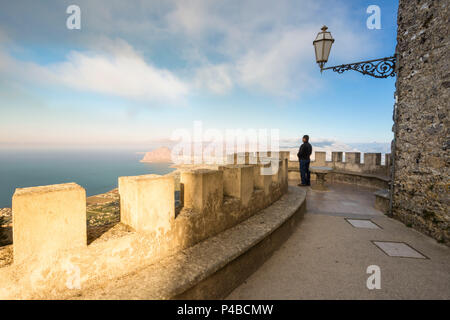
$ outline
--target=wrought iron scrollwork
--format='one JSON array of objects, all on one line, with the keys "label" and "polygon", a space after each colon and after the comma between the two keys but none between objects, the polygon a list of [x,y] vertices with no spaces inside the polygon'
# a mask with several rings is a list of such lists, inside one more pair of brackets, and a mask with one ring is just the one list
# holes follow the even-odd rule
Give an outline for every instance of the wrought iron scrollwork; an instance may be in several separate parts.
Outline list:
[{"label": "wrought iron scrollwork", "polygon": [[379,59],[366,61],[349,64],[347,64],[326,68],[322,69],[324,70],[331,69],[335,72],[341,74],[346,71],[353,70],[361,73],[365,75],[369,75],[378,78],[382,78],[395,77],[396,75],[395,64],[396,66],[396,57],[396,56]]}]

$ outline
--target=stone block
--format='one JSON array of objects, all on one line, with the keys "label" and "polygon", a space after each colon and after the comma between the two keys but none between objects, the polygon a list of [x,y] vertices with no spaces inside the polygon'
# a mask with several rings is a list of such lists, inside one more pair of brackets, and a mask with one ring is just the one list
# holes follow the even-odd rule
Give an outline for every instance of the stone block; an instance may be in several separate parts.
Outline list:
[{"label": "stone block", "polygon": [[332,162],[334,163],[338,162],[342,162],[343,160],[343,152],[332,152]]},{"label": "stone block", "polygon": [[86,246],[87,242],[86,229],[86,192],[82,187],[74,183],[63,184],[26,188],[19,188],[15,191],[12,201],[13,223],[13,249],[14,263],[21,263],[29,259],[34,258],[44,261],[66,250]]},{"label": "stone block", "polygon": [[138,232],[153,232],[164,233],[170,230],[172,222],[175,217],[175,182],[173,176],[162,176],[153,174],[147,175],[119,177],[118,182],[118,186],[120,197],[120,204],[121,222],[130,226]]},{"label": "stone block", "polygon": [[226,164],[236,165],[237,164],[247,164],[245,165],[256,164],[258,161],[258,157],[256,152],[242,152],[240,153],[228,154],[227,156],[227,160]]},{"label": "stone block", "polygon": [[289,162],[290,158],[290,151],[281,151],[279,152],[280,158],[280,159],[285,160],[283,159],[287,159]]},{"label": "stone block", "polygon": [[268,151],[264,152],[257,152],[256,157],[257,155],[257,163],[269,163],[272,152],[271,151]]},{"label": "stone block", "polygon": [[[272,172],[272,182],[281,185],[283,181],[283,162],[282,160],[278,160],[275,158],[271,158]],[[277,165],[275,164],[278,163]]]},{"label": "stone block", "polygon": [[367,166],[380,166],[381,164],[381,153],[364,153],[364,164]]},{"label": "stone block", "polygon": [[201,212],[208,211],[208,212],[217,211],[221,209],[223,201],[224,185],[223,172],[219,170],[197,169],[195,170],[181,172],[180,181],[182,202],[184,207],[196,210]]},{"label": "stone block", "polygon": [[316,166],[324,166],[326,165],[325,160],[326,162],[326,152],[320,152],[316,151],[315,154],[315,161],[314,161]]},{"label": "stone block", "polygon": [[288,158],[284,157],[282,157],[281,164],[281,172],[280,170],[281,178],[281,184],[283,192],[287,192],[288,186]]},{"label": "stone block", "polygon": [[360,164],[361,162],[360,157],[361,159],[361,154],[358,152],[346,152],[345,155],[346,159],[345,160],[346,163],[351,164]]},{"label": "stone block", "polygon": [[223,189],[225,195],[230,196],[237,198],[241,200],[242,205],[247,206],[251,198],[253,192],[254,186],[254,166],[248,165],[228,165],[220,167],[220,169],[223,173]]},{"label": "stone block", "polygon": [[263,164],[261,163],[254,166],[254,186],[255,188],[263,190],[266,196],[270,194],[270,187],[272,179],[272,175],[264,174],[266,170],[267,171],[270,170],[270,164]]}]

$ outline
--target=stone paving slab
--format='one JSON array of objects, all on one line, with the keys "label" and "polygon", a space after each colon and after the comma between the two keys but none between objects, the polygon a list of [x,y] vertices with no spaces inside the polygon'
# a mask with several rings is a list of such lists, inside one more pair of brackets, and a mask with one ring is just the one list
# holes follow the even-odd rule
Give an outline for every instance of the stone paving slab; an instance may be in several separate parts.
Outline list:
[{"label": "stone paving slab", "polygon": [[427,258],[414,249],[409,246],[408,244],[399,242],[374,241],[372,242],[389,256],[392,257],[415,258],[421,259],[425,259]]},{"label": "stone paving slab", "polygon": [[376,229],[380,229],[380,227],[375,224],[371,221],[370,220],[356,219],[346,219],[353,227],[357,228]]}]

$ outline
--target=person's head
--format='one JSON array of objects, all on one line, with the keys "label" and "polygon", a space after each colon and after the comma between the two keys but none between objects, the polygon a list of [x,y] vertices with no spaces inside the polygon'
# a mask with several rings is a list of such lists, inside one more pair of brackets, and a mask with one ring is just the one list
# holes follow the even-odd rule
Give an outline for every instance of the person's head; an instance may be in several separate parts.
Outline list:
[{"label": "person's head", "polygon": [[309,136],[308,135],[304,135],[302,139],[302,140],[304,143],[309,142]]}]

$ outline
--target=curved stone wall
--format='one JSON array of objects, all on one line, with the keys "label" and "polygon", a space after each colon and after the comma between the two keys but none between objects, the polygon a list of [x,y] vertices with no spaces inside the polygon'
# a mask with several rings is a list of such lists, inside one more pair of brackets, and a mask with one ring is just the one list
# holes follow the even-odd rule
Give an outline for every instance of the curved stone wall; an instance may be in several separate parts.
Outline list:
[{"label": "curved stone wall", "polygon": [[270,205],[287,192],[287,153],[282,153],[280,159],[271,159],[277,166],[272,175],[262,174],[266,163],[248,164],[235,164],[220,166],[216,170],[200,169],[179,170],[181,208],[175,209],[175,179],[173,174],[163,176],[149,175],[119,178],[120,210],[120,222],[88,245],[86,235],[86,199],[84,189],[74,183],[41,187],[17,189],[13,197],[13,245],[7,249],[13,249],[13,263],[0,268],[0,298],[41,298],[56,297],[75,288],[92,286],[104,280],[119,277],[190,247],[238,224]]},{"label": "curved stone wall", "polygon": [[[343,152],[332,152],[332,161],[325,161],[326,152],[315,152],[315,160],[310,162],[310,166],[323,166],[335,169],[325,177],[329,183],[344,183],[353,184],[366,187],[382,189],[387,189],[389,186],[390,158],[390,154],[386,154],[385,164],[381,166],[381,153],[364,153],[364,163],[361,163],[361,154],[357,152],[345,152],[346,162],[343,161]],[[298,161],[289,161],[289,180],[300,181],[299,166]],[[315,180],[315,175],[311,174],[311,180]]]}]

